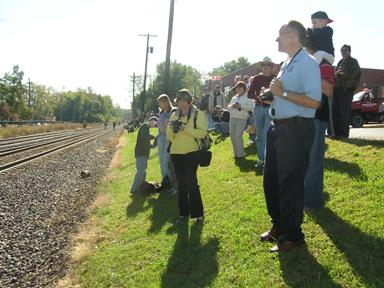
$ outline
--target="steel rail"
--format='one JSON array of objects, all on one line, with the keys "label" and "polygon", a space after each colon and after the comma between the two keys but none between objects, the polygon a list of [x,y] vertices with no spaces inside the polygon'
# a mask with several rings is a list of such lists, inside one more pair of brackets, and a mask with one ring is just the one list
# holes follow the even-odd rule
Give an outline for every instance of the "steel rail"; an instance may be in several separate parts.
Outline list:
[{"label": "steel rail", "polygon": [[72,147],[91,140],[108,134],[112,132],[113,132],[113,130],[106,132],[96,134],[98,135],[90,136],[88,135],[82,139],[61,145],[56,147],[27,157],[11,162],[5,164],[0,166],[0,173],[1,173],[8,170],[22,165],[30,162],[33,160],[38,159],[42,157],[50,154],[57,151]]},{"label": "steel rail", "polygon": [[74,135],[73,136],[74,133],[70,133],[73,135],[64,138],[57,138],[60,137],[65,136],[65,134],[61,135],[55,137],[45,138],[41,140],[35,140],[32,142],[38,141],[42,141],[52,139],[52,140],[47,142],[34,144],[20,147],[14,147],[2,150],[0,150],[0,157],[2,157],[6,156],[25,151],[30,150],[41,147],[56,143],[63,142],[67,140],[81,137],[85,135],[88,135],[92,133],[95,133],[95,131],[88,131],[85,133]]}]

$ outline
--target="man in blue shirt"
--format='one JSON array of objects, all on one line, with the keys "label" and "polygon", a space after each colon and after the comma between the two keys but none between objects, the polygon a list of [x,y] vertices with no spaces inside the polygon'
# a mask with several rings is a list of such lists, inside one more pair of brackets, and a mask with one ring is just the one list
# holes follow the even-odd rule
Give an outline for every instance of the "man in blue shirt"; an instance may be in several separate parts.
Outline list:
[{"label": "man in blue shirt", "polygon": [[[288,58],[283,64],[276,78],[272,80],[269,89],[273,97],[271,101],[270,115],[273,123],[269,129],[267,135],[266,150],[263,182],[268,212],[272,219],[272,228],[268,231],[261,235],[261,241],[271,241],[278,240],[277,245],[272,248],[270,252],[285,251],[304,243],[304,235],[301,229],[303,218],[304,186],[304,179],[314,135],[314,120],[315,110],[319,107],[321,98],[321,86],[320,69],[316,62],[303,47],[306,36],[306,30],[302,24],[296,21],[292,21],[282,26],[277,39],[279,51],[288,54]],[[261,94],[265,93],[268,91],[262,91]]]}]

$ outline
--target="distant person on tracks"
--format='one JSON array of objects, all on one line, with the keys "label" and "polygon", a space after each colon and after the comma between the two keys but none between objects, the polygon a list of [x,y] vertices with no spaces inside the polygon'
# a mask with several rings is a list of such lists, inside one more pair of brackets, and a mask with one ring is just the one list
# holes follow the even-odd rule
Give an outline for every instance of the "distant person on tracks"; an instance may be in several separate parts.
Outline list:
[{"label": "distant person on tracks", "polygon": [[135,149],[136,167],[136,174],[130,191],[132,194],[136,194],[140,192],[141,186],[145,181],[146,177],[146,172],[147,164],[150,153],[150,149],[155,147],[151,143],[151,139],[152,141],[156,137],[150,134],[150,128],[155,128],[158,120],[158,118],[154,116],[147,121],[143,123],[140,127],[138,131]]}]

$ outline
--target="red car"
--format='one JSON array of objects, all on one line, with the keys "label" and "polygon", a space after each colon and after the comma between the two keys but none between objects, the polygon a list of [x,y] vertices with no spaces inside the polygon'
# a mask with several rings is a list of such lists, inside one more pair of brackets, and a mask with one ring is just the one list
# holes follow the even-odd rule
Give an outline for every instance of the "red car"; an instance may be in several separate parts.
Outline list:
[{"label": "red car", "polygon": [[373,122],[378,123],[382,123],[384,118],[384,109],[383,98],[377,98],[372,91],[373,90],[365,89],[357,93],[353,96],[352,105],[352,109],[351,124],[353,128],[358,128],[362,127],[364,123]]}]

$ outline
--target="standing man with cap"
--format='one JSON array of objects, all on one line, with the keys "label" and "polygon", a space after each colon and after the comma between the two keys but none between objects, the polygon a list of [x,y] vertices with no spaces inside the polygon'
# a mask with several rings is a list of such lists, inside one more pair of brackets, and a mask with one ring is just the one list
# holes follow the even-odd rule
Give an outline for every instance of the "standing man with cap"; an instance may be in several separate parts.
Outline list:
[{"label": "standing man with cap", "polygon": [[335,76],[336,78],[334,86],[333,106],[334,124],[335,139],[349,138],[349,128],[351,113],[352,98],[355,90],[359,83],[361,75],[361,70],[358,61],[350,56],[351,52],[351,46],[344,44],[341,48],[342,59],[338,63],[335,69]]},{"label": "standing man with cap", "polygon": [[268,129],[264,171],[264,189],[268,212],[272,220],[272,228],[260,236],[261,241],[277,241],[277,245],[271,248],[270,252],[283,252],[304,243],[304,235],[301,228],[303,217],[304,187],[304,179],[314,135],[314,120],[315,110],[320,106],[321,93],[320,69],[316,62],[303,47],[306,37],[306,30],[302,24],[296,21],[291,21],[281,27],[277,39],[279,51],[287,53],[288,57],[282,66],[276,78],[271,81],[269,94],[262,90],[261,100],[272,96],[270,114],[273,120],[273,125]]},{"label": "standing man with cap", "polygon": [[255,104],[254,109],[254,115],[256,130],[256,143],[257,151],[259,159],[255,166],[257,168],[263,169],[264,163],[264,156],[266,139],[266,135],[271,123],[271,118],[269,114],[269,109],[270,105],[261,101],[260,97],[260,92],[263,87],[268,88],[272,80],[275,76],[272,72],[273,63],[269,57],[265,57],[261,63],[261,72],[253,78],[251,85],[248,92],[248,98],[253,99]]}]

